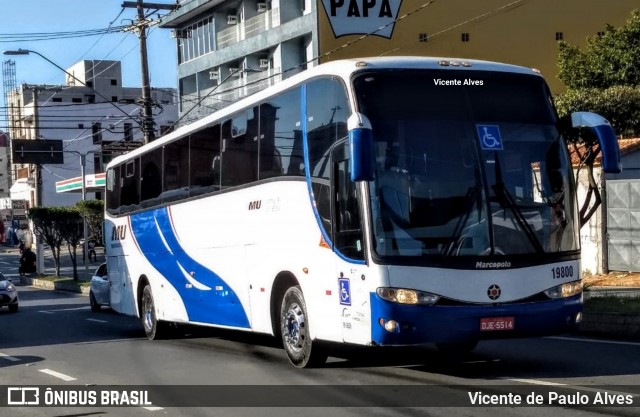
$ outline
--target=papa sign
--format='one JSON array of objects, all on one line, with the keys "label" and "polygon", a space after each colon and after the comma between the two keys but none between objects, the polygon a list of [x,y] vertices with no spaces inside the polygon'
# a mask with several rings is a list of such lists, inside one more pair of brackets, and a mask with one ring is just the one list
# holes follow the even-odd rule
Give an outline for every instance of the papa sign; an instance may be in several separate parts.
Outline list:
[{"label": "papa sign", "polygon": [[333,31],[336,38],[342,36],[360,34],[369,34],[387,38],[391,38],[402,0],[322,0],[323,5]]}]

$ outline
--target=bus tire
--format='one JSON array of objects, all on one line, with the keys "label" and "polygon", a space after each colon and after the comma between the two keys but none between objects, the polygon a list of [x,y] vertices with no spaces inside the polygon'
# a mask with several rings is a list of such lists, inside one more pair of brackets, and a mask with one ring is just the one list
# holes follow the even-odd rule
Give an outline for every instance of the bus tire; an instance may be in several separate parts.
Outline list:
[{"label": "bus tire", "polygon": [[150,340],[156,340],[164,338],[168,335],[168,323],[163,322],[158,320],[156,316],[156,311],[153,297],[150,285],[147,284],[144,288],[142,293],[140,318],[147,337]]},{"label": "bus tire", "polygon": [[437,343],[436,345],[439,351],[447,354],[458,355],[462,355],[468,353],[472,351],[476,348],[478,344],[478,340],[473,340],[469,341],[457,342],[441,343]]},{"label": "bus tire", "polygon": [[284,295],[280,311],[280,330],[282,342],[286,353],[291,363],[296,367],[305,368],[315,367],[324,364],[328,356],[325,348],[317,342],[312,341],[309,332],[308,319],[308,315],[303,295],[299,286],[295,286],[289,288]]}]

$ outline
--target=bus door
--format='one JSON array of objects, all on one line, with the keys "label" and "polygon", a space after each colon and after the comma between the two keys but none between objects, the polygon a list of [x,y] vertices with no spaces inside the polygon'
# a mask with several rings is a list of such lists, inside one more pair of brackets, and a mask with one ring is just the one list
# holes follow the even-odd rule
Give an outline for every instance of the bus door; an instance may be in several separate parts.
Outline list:
[{"label": "bus door", "polygon": [[366,270],[362,218],[362,210],[357,183],[351,181],[348,140],[337,143],[332,152],[332,233],[333,249],[336,255],[336,275],[342,332],[344,342],[359,343],[366,343],[370,342],[369,293],[364,278]]},{"label": "bus door", "polygon": [[128,272],[126,261],[127,256],[109,256],[107,259],[107,267],[109,278],[109,289],[110,307],[115,311],[122,314],[137,316],[135,305],[134,292]]}]

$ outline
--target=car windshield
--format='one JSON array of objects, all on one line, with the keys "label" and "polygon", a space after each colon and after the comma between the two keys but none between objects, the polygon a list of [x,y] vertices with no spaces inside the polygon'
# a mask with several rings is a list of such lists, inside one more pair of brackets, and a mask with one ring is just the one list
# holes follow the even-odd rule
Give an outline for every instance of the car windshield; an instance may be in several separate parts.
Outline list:
[{"label": "car windshield", "polygon": [[376,255],[385,256],[458,256],[503,255],[572,251],[578,248],[574,187],[566,147],[555,126],[555,118],[547,88],[540,76],[476,71],[396,70],[365,73],[354,80],[359,110],[371,120],[376,152],[376,180],[370,183],[370,197]]}]

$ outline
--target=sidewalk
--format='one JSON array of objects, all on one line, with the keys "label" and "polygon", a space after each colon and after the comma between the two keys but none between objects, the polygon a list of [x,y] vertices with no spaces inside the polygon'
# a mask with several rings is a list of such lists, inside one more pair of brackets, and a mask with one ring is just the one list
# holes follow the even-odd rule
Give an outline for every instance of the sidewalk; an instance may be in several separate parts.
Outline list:
[{"label": "sidewalk", "polygon": [[[96,247],[97,262],[89,262],[87,258],[86,271],[82,256],[82,248],[78,247],[76,253],[77,268],[78,276],[80,281],[90,281],[93,274],[100,264],[105,262],[104,247]],[[60,252],[60,277],[66,277],[73,278],[73,268],[71,259],[66,246],[62,246]],[[51,250],[45,245],[44,256],[44,275],[55,276],[55,264]],[[18,270],[20,255],[19,249],[17,247],[1,245],[0,251],[11,254],[15,254],[16,260],[15,273]]]}]

